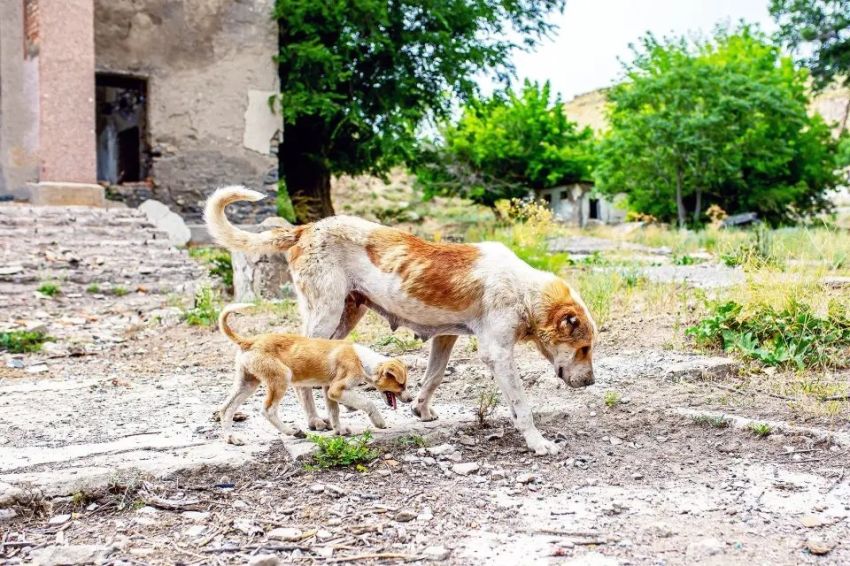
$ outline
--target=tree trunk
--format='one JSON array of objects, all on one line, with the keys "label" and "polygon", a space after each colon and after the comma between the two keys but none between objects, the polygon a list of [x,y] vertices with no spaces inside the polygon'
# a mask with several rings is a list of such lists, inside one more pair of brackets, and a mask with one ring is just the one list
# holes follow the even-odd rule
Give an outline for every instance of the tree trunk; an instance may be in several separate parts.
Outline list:
[{"label": "tree trunk", "polygon": [[325,167],[302,154],[300,159],[289,160],[285,163],[284,176],[286,187],[293,205],[297,224],[301,224],[318,221],[322,218],[334,215],[334,211],[331,200],[330,186],[330,173]]},{"label": "tree trunk", "polygon": [[680,167],[677,166],[676,175],[676,199],[678,223],[679,228],[684,228],[686,223],[686,212],[683,200],[682,190],[683,178],[683,173]]},{"label": "tree trunk", "polygon": [[702,212],[701,210],[702,206],[702,189],[698,187],[696,190],[696,200],[694,213],[694,217],[693,219],[695,224],[700,224],[700,220]]}]

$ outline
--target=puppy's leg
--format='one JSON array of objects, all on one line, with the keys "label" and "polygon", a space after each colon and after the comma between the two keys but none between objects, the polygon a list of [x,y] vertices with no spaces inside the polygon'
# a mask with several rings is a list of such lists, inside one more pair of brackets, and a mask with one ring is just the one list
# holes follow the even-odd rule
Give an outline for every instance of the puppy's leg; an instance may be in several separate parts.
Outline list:
[{"label": "puppy's leg", "polygon": [[268,377],[264,380],[267,384],[268,389],[264,405],[263,413],[267,420],[279,431],[283,434],[289,436],[294,436],[298,431],[293,427],[284,424],[280,421],[278,412],[280,403],[284,396],[292,378],[292,373],[290,369],[284,365],[280,364],[281,373],[276,373],[272,376]]},{"label": "puppy's leg", "polygon": [[316,430],[320,431],[328,429],[331,425],[330,421],[319,416],[315,405],[312,388],[308,387],[296,387],[298,398],[307,416],[307,425],[310,430]]},{"label": "puppy's leg", "polygon": [[555,443],[545,439],[536,427],[533,420],[533,416],[522,386],[520,378],[514,361],[513,350],[514,345],[513,336],[491,337],[481,336],[480,345],[481,359],[492,373],[504,399],[507,403],[515,426],[525,439],[529,449],[538,455],[556,454],[560,449]]},{"label": "puppy's leg", "polygon": [[350,428],[341,426],[339,415],[340,415],[339,404],[335,400],[330,397],[329,391],[329,387],[325,386],[323,390],[325,398],[326,407],[327,407],[332,428],[337,435],[347,435],[351,434]]},{"label": "puppy's leg", "polygon": [[344,380],[331,385],[328,391],[329,398],[335,401],[354,408],[366,412],[374,426],[381,429],[387,428],[384,420],[374,403],[365,397],[360,393],[346,389]]},{"label": "puppy's leg", "polygon": [[412,412],[423,421],[431,421],[437,419],[438,415],[431,408],[431,400],[437,388],[443,379],[446,367],[453,347],[458,337],[454,335],[442,335],[433,337],[432,341],[428,365],[426,371],[424,381],[416,400],[413,405]]},{"label": "puppy's leg", "polygon": [[222,432],[222,437],[225,443],[240,445],[244,444],[243,440],[232,432],[233,417],[238,407],[255,391],[259,384],[259,380],[247,372],[242,362],[244,361],[242,353],[237,356],[236,369],[236,375],[231,393],[220,409]]}]

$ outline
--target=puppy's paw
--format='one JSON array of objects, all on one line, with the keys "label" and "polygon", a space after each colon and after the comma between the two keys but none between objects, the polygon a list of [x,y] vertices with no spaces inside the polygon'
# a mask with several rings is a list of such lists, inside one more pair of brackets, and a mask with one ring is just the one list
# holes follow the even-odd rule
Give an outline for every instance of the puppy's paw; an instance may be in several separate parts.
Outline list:
[{"label": "puppy's paw", "polygon": [[322,431],[327,430],[331,428],[330,422],[326,419],[318,417],[313,417],[308,419],[308,429],[315,431]]},{"label": "puppy's paw", "polygon": [[437,420],[439,418],[436,412],[428,406],[423,404],[414,404],[411,409],[412,413],[420,419],[421,421],[426,422]]},{"label": "puppy's paw", "polygon": [[385,421],[382,416],[379,412],[375,411],[375,412],[369,415],[372,423],[375,427],[379,429],[383,429],[387,428]]},{"label": "puppy's paw", "polygon": [[527,441],[527,443],[529,450],[534,452],[537,456],[553,455],[557,454],[560,449],[557,444],[540,436],[539,438]]},{"label": "puppy's paw", "polygon": [[339,436],[348,436],[352,434],[352,432],[350,428],[346,426],[340,426],[338,429],[334,429],[333,433]]},{"label": "puppy's paw", "polygon": [[226,444],[236,445],[237,446],[241,446],[245,444],[244,440],[236,434],[230,434],[226,435],[224,439]]}]

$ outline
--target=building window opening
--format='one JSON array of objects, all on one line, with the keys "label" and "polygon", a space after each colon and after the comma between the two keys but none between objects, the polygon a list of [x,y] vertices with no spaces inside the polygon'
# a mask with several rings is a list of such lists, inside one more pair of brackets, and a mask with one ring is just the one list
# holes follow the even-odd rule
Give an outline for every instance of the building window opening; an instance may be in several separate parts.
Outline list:
[{"label": "building window opening", "polygon": [[589,219],[595,219],[600,220],[600,214],[599,199],[590,198],[589,203]]},{"label": "building window opening", "polygon": [[147,81],[142,78],[113,74],[97,73],[96,78],[96,124],[97,146],[97,177],[99,181],[115,184],[138,182],[143,181],[148,175],[149,153],[147,143]]}]

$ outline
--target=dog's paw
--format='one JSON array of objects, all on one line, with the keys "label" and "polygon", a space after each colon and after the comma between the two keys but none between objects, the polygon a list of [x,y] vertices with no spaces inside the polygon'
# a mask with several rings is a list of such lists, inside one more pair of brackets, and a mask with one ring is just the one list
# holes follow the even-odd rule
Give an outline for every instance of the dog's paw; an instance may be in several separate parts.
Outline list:
[{"label": "dog's paw", "polygon": [[308,428],[313,431],[322,431],[327,430],[331,428],[330,422],[326,419],[318,417],[313,417],[308,420]]},{"label": "dog's paw", "polygon": [[422,421],[427,422],[436,420],[439,418],[436,412],[427,405],[420,405],[416,404],[411,407],[412,413]]},{"label": "dog's paw", "polygon": [[226,444],[236,445],[237,446],[241,446],[245,444],[244,440],[236,434],[229,434],[224,439]]},{"label": "dog's paw", "polygon": [[387,428],[386,423],[380,413],[376,412],[370,415],[370,419],[372,423],[375,427],[379,429],[383,429]]},{"label": "dog's paw", "polygon": [[304,433],[298,429],[294,427],[283,427],[285,428],[281,431],[282,435],[287,436],[298,437],[298,433]]},{"label": "dog's paw", "polygon": [[[236,422],[240,422],[244,421],[248,419],[248,415],[239,411],[234,412],[233,421]],[[210,420],[214,422],[220,422],[222,414],[220,410],[215,410],[211,415]]]},{"label": "dog's paw", "polygon": [[341,426],[337,429],[334,429],[334,434],[338,436],[348,436],[352,434],[352,432],[350,428],[346,426]]},{"label": "dog's paw", "polygon": [[553,455],[557,454],[560,449],[554,442],[547,440],[541,436],[537,438],[528,440],[527,443],[529,450],[534,452],[537,456]]}]

